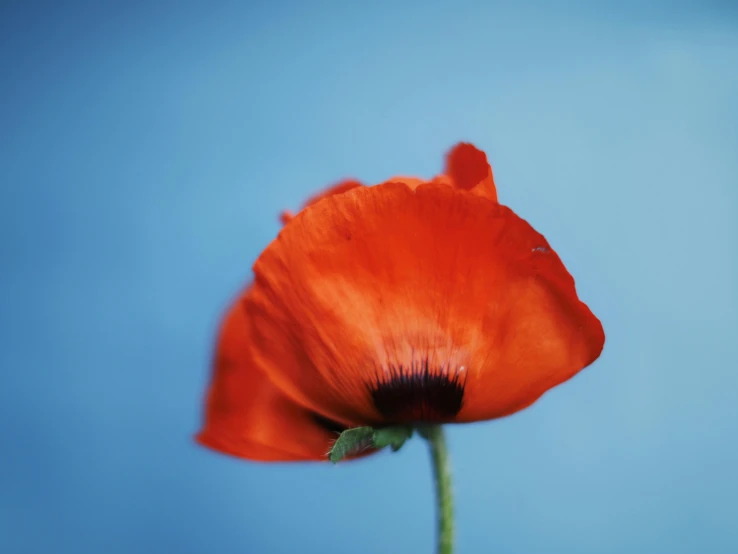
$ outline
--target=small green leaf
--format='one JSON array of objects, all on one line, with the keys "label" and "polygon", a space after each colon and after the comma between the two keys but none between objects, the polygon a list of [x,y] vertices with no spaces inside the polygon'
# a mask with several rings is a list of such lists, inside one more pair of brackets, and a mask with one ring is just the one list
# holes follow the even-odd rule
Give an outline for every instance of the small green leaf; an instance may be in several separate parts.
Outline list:
[{"label": "small green leaf", "polygon": [[403,445],[413,434],[413,428],[409,426],[396,426],[377,429],[367,426],[349,429],[342,432],[332,447],[328,455],[331,462],[336,463],[347,456],[358,453],[367,448],[373,447],[379,449],[390,446],[394,452],[400,449]]},{"label": "small green leaf", "polygon": [[373,445],[374,428],[366,426],[354,428],[343,431],[333,445],[329,453],[329,458],[334,464],[346,456],[357,453],[364,449]]},{"label": "small green leaf", "polygon": [[391,447],[393,452],[398,451],[403,445],[413,434],[413,428],[410,426],[394,426],[392,427],[387,427],[374,430],[373,439],[373,443],[376,448],[382,448],[387,446]]}]

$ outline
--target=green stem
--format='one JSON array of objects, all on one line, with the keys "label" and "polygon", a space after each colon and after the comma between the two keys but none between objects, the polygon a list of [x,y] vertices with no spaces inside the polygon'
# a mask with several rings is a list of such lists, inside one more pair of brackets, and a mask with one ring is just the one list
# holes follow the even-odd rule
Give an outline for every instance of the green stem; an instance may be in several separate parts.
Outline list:
[{"label": "green stem", "polygon": [[449,454],[443,430],[440,425],[428,425],[419,429],[420,434],[429,442],[436,491],[438,527],[437,531],[438,535],[437,554],[453,554],[454,544],[454,531],[452,485]]}]

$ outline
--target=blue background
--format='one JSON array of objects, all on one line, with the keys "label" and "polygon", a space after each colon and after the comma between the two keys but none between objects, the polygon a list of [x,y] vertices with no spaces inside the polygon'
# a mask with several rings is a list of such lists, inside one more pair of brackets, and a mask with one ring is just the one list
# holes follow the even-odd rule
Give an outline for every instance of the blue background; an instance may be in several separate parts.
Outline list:
[{"label": "blue background", "polygon": [[262,465],[239,462],[193,446],[215,325],[230,296],[248,279],[253,260],[278,230],[277,212],[298,206],[311,192],[347,175],[374,183],[398,173],[430,177],[441,168],[443,153],[458,140],[472,140],[488,152],[502,199],[547,236],[577,280],[580,293],[604,323],[608,340],[601,360],[528,410],[507,419],[448,429],[457,491],[459,553],[738,553],[738,284],[738,10],[733,2],[699,2],[521,3],[425,2],[79,3],[3,2],[0,8],[0,422],[0,551],[4,553],[219,553],[433,552],[434,509],[426,447],[417,439],[400,452],[346,465]]}]

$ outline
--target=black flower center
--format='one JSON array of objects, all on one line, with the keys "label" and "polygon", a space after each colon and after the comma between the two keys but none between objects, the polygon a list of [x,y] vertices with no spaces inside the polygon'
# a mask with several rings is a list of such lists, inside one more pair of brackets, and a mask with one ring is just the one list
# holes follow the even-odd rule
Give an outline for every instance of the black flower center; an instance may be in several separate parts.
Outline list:
[{"label": "black flower center", "polygon": [[433,368],[426,358],[418,363],[414,363],[407,366],[401,365],[388,367],[369,388],[375,407],[388,423],[450,422],[462,408],[465,378],[466,374],[463,367],[450,372],[448,367]]}]

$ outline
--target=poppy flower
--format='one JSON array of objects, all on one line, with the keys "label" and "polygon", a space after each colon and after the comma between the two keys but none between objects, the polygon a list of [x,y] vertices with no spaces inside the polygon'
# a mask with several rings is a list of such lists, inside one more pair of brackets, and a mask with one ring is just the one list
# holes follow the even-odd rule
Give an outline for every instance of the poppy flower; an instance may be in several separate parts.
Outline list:
[{"label": "poppy flower", "polygon": [[506,416],[528,407],[549,390],[567,380],[597,359],[605,345],[602,324],[578,297],[573,279],[544,237],[510,209],[498,203],[495,183],[486,155],[471,144],[460,143],[449,152],[444,173],[428,181],[400,176],[370,187],[348,180],[311,199],[298,214],[282,213],[283,229],[253,264],[254,281],[229,310],[219,335],[214,371],[206,402],[205,425],[197,440],[213,449],[252,460],[323,460],[341,429],[363,425],[378,427],[398,424],[474,422]]}]

